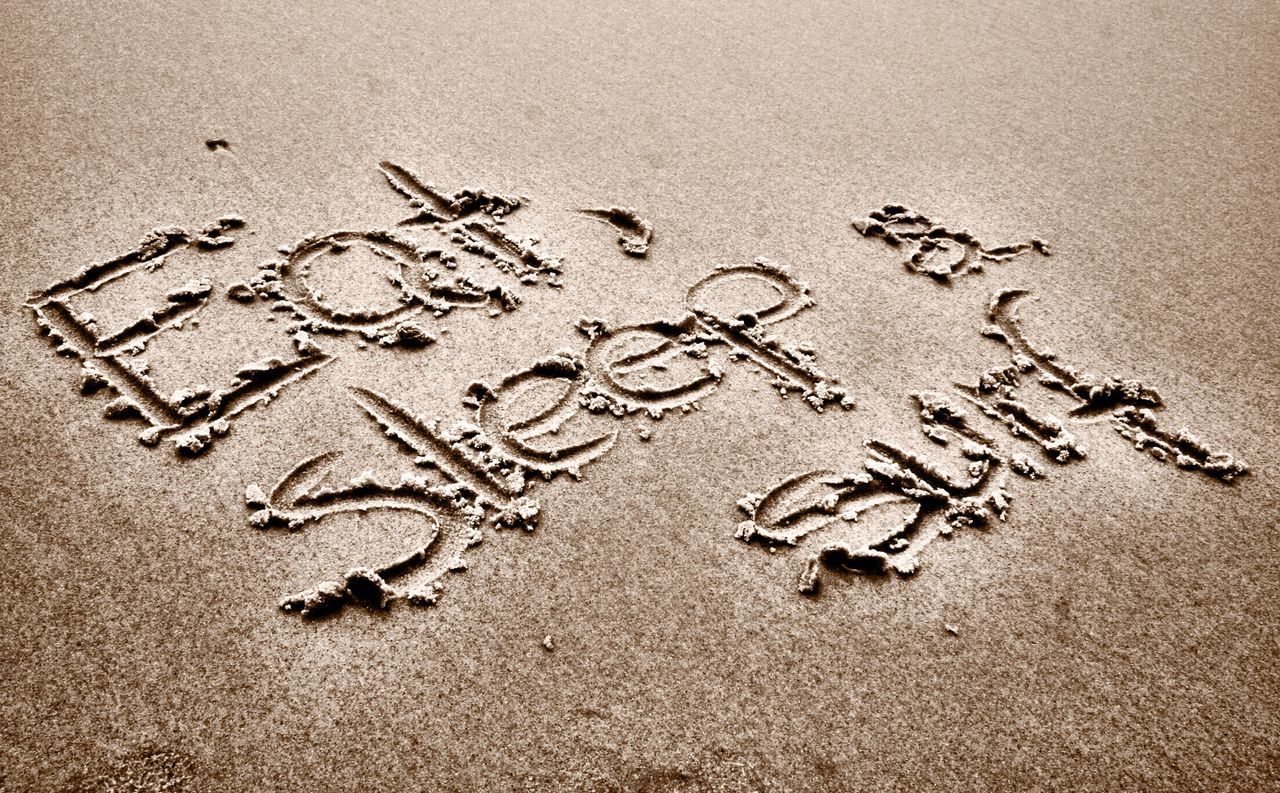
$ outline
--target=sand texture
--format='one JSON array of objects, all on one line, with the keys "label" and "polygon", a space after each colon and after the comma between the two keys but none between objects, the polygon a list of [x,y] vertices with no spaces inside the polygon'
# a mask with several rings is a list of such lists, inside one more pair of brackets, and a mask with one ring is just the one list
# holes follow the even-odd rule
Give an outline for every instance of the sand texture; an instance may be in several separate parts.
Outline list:
[{"label": "sand texture", "polygon": [[553,4],[125,3],[8,4],[0,37],[0,384],[0,791],[231,791],[1280,790],[1280,296],[1275,285],[1280,245],[1280,11],[1265,3]]}]

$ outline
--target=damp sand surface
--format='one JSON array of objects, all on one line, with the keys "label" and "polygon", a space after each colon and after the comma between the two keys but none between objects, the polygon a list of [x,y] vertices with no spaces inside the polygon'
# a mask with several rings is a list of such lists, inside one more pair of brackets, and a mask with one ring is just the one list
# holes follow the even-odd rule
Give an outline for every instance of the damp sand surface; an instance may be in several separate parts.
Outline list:
[{"label": "damp sand surface", "polygon": [[12,12],[0,39],[5,175],[0,191],[0,327],[6,410],[0,421],[0,650],[0,790],[386,790],[1269,789],[1280,783],[1277,562],[1280,395],[1275,71],[1280,17],[1261,4],[1046,8],[962,2],[854,9],[837,4],[617,8],[606,4],[308,7],[56,3]]}]

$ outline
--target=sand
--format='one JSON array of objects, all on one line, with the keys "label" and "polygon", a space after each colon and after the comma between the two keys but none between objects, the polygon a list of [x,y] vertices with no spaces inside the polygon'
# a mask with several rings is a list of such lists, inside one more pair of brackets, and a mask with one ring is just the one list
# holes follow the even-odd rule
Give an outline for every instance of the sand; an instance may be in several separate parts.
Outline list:
[{"label": "sand", "polygon": [[995,5],[461,4],[147,6],[130,3],[12,6],[0,37],[2,335],[0,790],[1256,790],[1280,788],[1279,606],[1280,320],[1276,134],[1280,15],[1264,4]]}]

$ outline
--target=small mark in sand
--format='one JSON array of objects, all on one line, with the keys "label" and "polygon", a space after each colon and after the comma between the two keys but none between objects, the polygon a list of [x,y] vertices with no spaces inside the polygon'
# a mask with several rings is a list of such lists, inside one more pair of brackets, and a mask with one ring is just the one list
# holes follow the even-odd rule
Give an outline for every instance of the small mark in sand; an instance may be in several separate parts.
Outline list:
[{"label": "small mark in sand", "polygon": [[213,138],[205,140],[205,144],[210,151],[216,151],[222,149],[229,150],[231,146],[227,140],[222,138]]},{"label": "small mark in sand", "polygon": [[618,244],[627,255],[642,258],[646,257],[652,240],[653,232],[652,223],[640,217],[635,208],[615,206],[614,207],[582,209],[580,213],[610,225],[619,231]]}]

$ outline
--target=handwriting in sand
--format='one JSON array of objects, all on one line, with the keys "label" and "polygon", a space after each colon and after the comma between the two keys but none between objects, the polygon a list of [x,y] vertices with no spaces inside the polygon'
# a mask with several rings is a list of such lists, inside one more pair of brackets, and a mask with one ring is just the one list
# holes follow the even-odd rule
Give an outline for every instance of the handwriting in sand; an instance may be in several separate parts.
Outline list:
[{"label": "handwriting in sand", "polygon": [[[417,545],[375,566],[354,567],[282,599],[281,609],[315,618],[354,604],[381,611],[396,603],[434,605],[447,575],[467,569],[466,552],[493,530],[536,528],[542,509],[533,495],[539,483],[565,474],[574,478],[616,446],[619,421],[633,421],[638,438],[650,440],[649,422],[696,411],[736,367],[762,378],[783,398],[793,395],[818,413],[855,406],[840,379],[818,368],[813,348],[775,334],[787,320],[815,305],[808,288],[785,267],[761,258],[748,264],[720,265],[686,290],[683,314],[625,326],[583,316],[574,323],[586,340],[585,349],[551,353],[493,383],[474,382],[462,396],[466,419],[425,418],[393,396],[356,386],[348,395],[358,410],[405,454],[405,470],[392,481],[367,473],[337,485],[327,477],[336,461],[355,450],[325,450],[305,458],[268,491],[252,483],[245,491],[251,526],[296,532],[338,514],[393,512],[413,516],[423,527]],[[240,412],[263,406],[337,358],[327,338],[351,337],[363,344],[414,351],[436,343],[430,324],[456,310],[480,310],[496,318],[521,306],[521,289],[560,287],[563,264],[538,238],[514,234],[504,223],[527,199],[466,188],[447,194],[401,166],[384,161],[381,174],[411,210],[390,229],[330,231],[285,246],[250,279],[225,286],[226,299],[291,318],[286,330],[295,357],[246,362],[217,387],[199,384],[163,394],[140,356],[151,339],[194,322],[215,293],[214,280],[205,274],[166,294],[164,302],[120,327],[105,327],[76,303],[82,296],[127,285],[132,274],[155,270],[180,257],[212,257],[231,247],[246,221],[231,213],[195,231],[170,227],[148,233],[132,251],[90,266],[32,295],[26,304],[58,353],[80,362],[82,394],[106,393],[105,417],[141,421],[144,445],[169,439],[183,456],[197,456],[229,432]],[[926,437],[960,454],[953,468],[872,438],[860,469],[849,473],[816,466],[738,502],[748,519],[737,526],[737,538],[775,551],[808,543],[798,589],[815,592],[823,569],[913,573],[931,540],[956,530],[1004,520],[1008,511],[1007,473],[1038,479],[1045,469],[1025,453],[1005,448],[992,434],[1000,427],[1056,465],[1087,456],[1070,428],[1073,422],[1108,419],[1119,434],[1152,457],[1229,482],[1249,469],[1230,454],[1213,450],[1186,430],[1169,431],[1159,418],[1160,396],[1142,382],[1086,376],[1030,342],[1018,311],[1026,292],[1006,289],[993,297],[983,334],[1008,346],[1012,361],[948,392],[911,394]],[[1049,254],[1042,240],[991,247],[902,206],[888,205],[854,224],[860,233],[908,250],[907,268],[943,282],[1028,253]],[[313,276],[356,248],[388,266],[391,306],[344,305],[324,293]],[[623,255],[640,258],[648,255],[654,228],[633,209],[614,206],[580,213],[613,226]],[[1039,384],[1079,403],[1065,418],[1038,414],[1020,397]],[[858,518],[873,513],[890,513],[889,523],[863,530]]]}]

